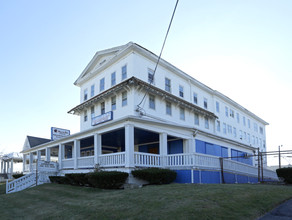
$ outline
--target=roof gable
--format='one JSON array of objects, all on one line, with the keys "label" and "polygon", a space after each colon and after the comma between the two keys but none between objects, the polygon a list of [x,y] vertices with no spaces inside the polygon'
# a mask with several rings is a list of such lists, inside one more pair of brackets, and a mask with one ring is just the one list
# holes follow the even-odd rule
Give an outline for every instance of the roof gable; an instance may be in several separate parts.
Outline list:
[{"label": "roof gable", "polygon": [[100,51],[97,52],[78,78],[73,84],[78,86],[83,83],[82,82],[86,80],[92,76],[97,74],[98,70],[108,63],[109,61],[118,55],[122,51],[129,47],[129,46],[133,44],[132,42],[128,43],[128,44]]},{"label": "roof gable", "polygon": [[35,137],[31,136],[27,136],[25,142],[23,146],[23,150],[27,150],[29,149],[37,146],[51,141],[50,139]]}]

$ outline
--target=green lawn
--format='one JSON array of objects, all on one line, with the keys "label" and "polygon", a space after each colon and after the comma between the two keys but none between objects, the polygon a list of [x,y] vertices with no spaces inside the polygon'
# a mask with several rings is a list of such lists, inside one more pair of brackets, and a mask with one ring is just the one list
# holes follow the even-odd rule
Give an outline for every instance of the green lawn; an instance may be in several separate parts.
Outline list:
[{"label": "green lawn", "polygon": [[223,185],[218,184],[214,185],[175,184],[156,186],[149,186],[138,189],[118,190],[102,190],[98,189],[65,185],[51,184],[45,184],[24,191],[7,195],[3,194],[5,185],[0,185],[0,207],[1,219],[112,219],[202,219],[255,219],[285,200],[292,198],[292,186],[239,184]]}]

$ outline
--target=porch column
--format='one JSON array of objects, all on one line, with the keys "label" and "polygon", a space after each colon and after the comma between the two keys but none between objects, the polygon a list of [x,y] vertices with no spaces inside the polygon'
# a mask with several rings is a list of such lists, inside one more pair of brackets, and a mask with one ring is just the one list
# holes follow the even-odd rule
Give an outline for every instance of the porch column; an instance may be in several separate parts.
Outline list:
[{"label": "porch column", "polygon": [[94,163],[95,165],[100,163],[99,158],[99,157],[102,153],[101,148],[102,150],[102,143],[101,134],[94,134]]},{"label": "porch column", "polygon": [[60,171],[62,168],[63,153],[63,148],[62,150],[63,146],[62,144],[59,144],[58,160],[58,162]]},{"label": "porch column", "polygon": [[6,161],[2,161],[4,162],[4,172],[2,173],[7,173],[6,168]]},{"label": "porch column", "polygon": [[46,159],[44,160],[49,161],[50,161],[50,157],[51,149],[47,147],[45,150]]},{"label": "porch column", "polygon": [[4,173],[3,170],[3,160],[1,160],[1,168],[0,173]]},{"label": "porch column", "polygon": [[80,140],[74,140],[73,156],[74,158],[74,169],[78,169],[78,157],[80,157]]},{"label": "porch column", "polygon": [[37,153],[37,160],[40,161],[41,161],[41,150],[38,150]]},{"label": "porch column", "polygon": [[26,164],[26,156],[28,155],[24,154],[23,155],[23,172],[27,171],[25,170]]},{"label": "porch column", "polygon": [[33,154],[31,151],[29,154],[29,171],[32,172],[33,172]]},{"label": "porch column", "polygon": [[13,172],[13,158],[11,158],[11,165],[10,172],[11,170],[10,174],[11,172],[11,177],[9,178],[12,178]]},{"label": "porch column", "polygon": [[167,138],[167,133],[159,133],[159,149],[161,160],[161,166],[164,167],[167,165],[167,159],[166,157],[168,153]]},{"label": "porch column", "polygon": [[191,153],[192,154],[196,152],[195,145],[195,139],[193,138],[191,138],[187,140],[187,146],[188,150],[187,153]]},{"label": "porch column", "polygon": [[129,167],[134,167],[134,126],[132,124],[128,124],[126,125],[125,126],[125,167],[131,168]]}]

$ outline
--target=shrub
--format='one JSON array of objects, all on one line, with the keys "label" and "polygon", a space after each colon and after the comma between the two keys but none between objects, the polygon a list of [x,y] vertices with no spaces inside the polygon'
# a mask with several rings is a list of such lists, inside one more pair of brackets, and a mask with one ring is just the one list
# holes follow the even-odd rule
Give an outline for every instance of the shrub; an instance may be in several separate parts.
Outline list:
[{"label": "shrub", "polygon": [[114,171],[101,171],[99,172],[95,172],[86,174],[86,178],[88,179],[89,184],[90,184],[94,187],[105,189],[117,189],[121,187],[125,182],[129,174],[124,172]]},{"label": "shrub", "polygon": [[52,183],[65,184],[70,184],[70,182],[68,178],[64,176],[49,176],[49,178]]},{"label": "shrub", "polygon": [[25,175],[22,173],[18,173],[20,174],[14,174],[12,175],[14,179],[17,179]]},{"label": "shrub", "polygon": [[86,178],[86,174],[84,173],[76,173],[72,174],[65,174],[65,175],[69,180],[71,185],[76,185],[80,186],[89,185],[88,179]]},{"label": "shrub", "polygon": [[292,167],[287,167],[289,168],[280,168],[276,170],[277,174],[279,178],[284,180],[285,184],[286,183],[292,184]]},{"label": "shrub", "polygon": [[132,171],[132,175],[137,178],[148,181],[150,185],[151,184],[168,184],[174,181],[176,178],[177,173],[175,171],[167,169],[155,168],[146,168],[148,169],[134,170]]}]

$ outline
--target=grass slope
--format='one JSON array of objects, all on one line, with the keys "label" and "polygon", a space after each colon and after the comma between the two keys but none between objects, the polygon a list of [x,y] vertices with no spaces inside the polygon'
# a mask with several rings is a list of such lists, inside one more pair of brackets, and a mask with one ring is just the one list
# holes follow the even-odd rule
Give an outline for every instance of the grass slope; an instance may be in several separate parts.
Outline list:
[{"label": "grass slope", "polygon": [[246,219],[255,219],[274,207],[283,201],[292,197],[292,187],[287,186],[267,185],[251,185],[247,184],[243,185],[238,184],[226,185],[211,185],[175,184],[156,186],[148,186],[140,189],[126,190],[102,190],[98,189],[54,184],[46,184],[19,192],[6,195],[1,193],[4,185],[0,185],[0,207],[1,219],[152,219]]}]

